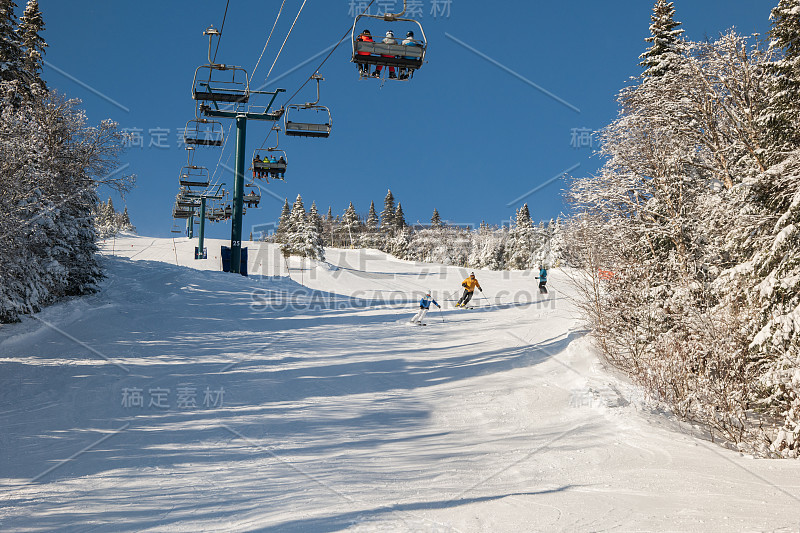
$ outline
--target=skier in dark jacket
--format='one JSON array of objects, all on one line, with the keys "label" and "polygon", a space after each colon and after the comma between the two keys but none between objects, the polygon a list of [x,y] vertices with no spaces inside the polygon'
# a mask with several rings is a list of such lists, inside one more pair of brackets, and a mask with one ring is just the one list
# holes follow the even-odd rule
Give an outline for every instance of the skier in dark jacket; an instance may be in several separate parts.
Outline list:
[{"label": "skier in dark jacket", "polygon": [[416,315],[411,319],[411,323],[416,323],[423,324],[423,320],[428,312],[431,304],[432,303],[438,307],[442,307],[432,298],[430,291],[428,291],[424,297],[420,300],[419,309]]}]

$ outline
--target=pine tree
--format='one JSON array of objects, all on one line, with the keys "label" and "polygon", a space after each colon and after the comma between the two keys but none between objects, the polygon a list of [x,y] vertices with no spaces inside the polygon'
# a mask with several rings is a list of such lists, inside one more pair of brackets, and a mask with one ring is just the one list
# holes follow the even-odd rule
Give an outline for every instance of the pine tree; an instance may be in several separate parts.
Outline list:
[{"label": "pine tree", "polygon": [[298,194],[289,214],[287,222],[285,226],[285,233],[282,242],[281,250],[286,257],[293,255],[297,255],[304,256],[305,246],[305,235],[307,223],[307,216],[301,195]]},{"label": "pine tree", "polygon": [[396,227],[394,219],[396,210],[393,196],[391,190],[388,191],[384,201],[384,208],[380,215],[381,221],[380,228],[385,233],[392,234],[395,227]]},{"label": "pine tree", "polygon": [[0,0],[0,82],[20,82],[19,90],[24,90],[28,85],[24,67],[24,56],[20,37],[17,30],[16,17],[14,10],[17,6],[13,0]]},{"label": "pine tree", "polygon": [[324,230],[322,234],[323,241],[330,244],[330,247],[334,245],[333,239],[334,237],[334,219],[331,206],[330,205],[325,217],[323,226]]},{"label": "pine tree", "polygon": [[674,20],[675,10],[673,2],[667,2],[667,0],[657,0],[654,7],[654,12],[651,17],[650,36],[644,40],[653,45],[639,57],[643,60],[639,65],[646,69],[641,76],[645,77],[658,78],[676,67],[681,54],[680,37],[684,30],[677,28],[682,24]]},{"label": "pine tree", "polygon": [[129,232],[136,233],[136,227],[132,223],[126,206],[124,209],[122,216],[122,225],[123,223],[122,229]]},{"label": "pine tree", "polygon": [[443,225],[442,224],[439,212],[435,207],[431,218],[431,226],[434,228],[439,228]]},{"label": "pine tree", "polygon": [[[0,321],[14,321],[22,314],[35,312],[63,297],[94,292],[102,275],[97,260],[95,219],[101,207],[95,189],[110,170],[119,166],[118,157],[123,149],[123,136],[109,120],[91,128],[86,126],[85,114],[75,108],[76,104],[55,94],[48,94],[43,98],[23,100],[15,90],[5,90],[0,97],[0,182],[0,234],[5,235],[0,245]],[[125,190],[124,181],[116,190]],[[5,8],[10,3],[2,2],[0,8]]]},{"label": "pine tree", "polygon": [[115,210],[112,199],[110,197],[106,203],[100,201],[97,206],[94,219],[94,226],[98,235],[103,238],[109,237],[116,234],[119,230],[119,224],[118,215]]},{"label": "pine tree", "polygon": [[768,142],[773,152],[777,152],[773,160],[780,159],[793,149],[800,147],[800,126],[798,119],[800,115],[800,55],[800,0],[781,0],[771,13],[772,26],[770,30],[770,49],[777,53],[778,57],[767,65],[767,70],[771,76],[770,99],[767,111],[763,121],[767,131]]},{"label": "pine tree", "polygon": [[374,201],[370,203],[369,211],[366,223],[367,228],[370,230],[377,230],[380,224],[378,216],[375,210]]},{"label": "pine tree", "polygon": [[398,230],[403,230],[407,226],[401,204],[398,203],[394,218],[395,228]]},{"label": "pine tree", "polygon": [[515,224],[510,233],[508,246],[506,247],[507,261],[510,268],[522,270],[528,269],[533,267],[534,262],[533,252],[535,248],[535,232],[527,204],[525,204],[516,213]]},{"label": "pine tree", "polygon": [[410,258],[410,243],[411,239],[408,230],[403,229],[398,231],[395,237],[391,239],[389,249],[390,254],[399,259],[406,260]]},{"label": "pine tree", "polygon": [[317,209],[315,202],[312,201],[312,205],[309,211],[309,217],[316,230],[319,235],[323,235],[324,231],[323,220]]},{"label": "pine tree", "polygon": [[278,226],[275,232],[275,243],[284,243],[289,231],[289,223],[291,212],[290,207],[288,203],[288,199],[285,200],[280,217]]},{"label": "pine tree", "polygon": [[351,201],[342,218],[342,225],[345,230],[350,242],[350,247],[354,247],[355,240],[358,235],[359,217]]},{"label": "pine tree", "polygon": [[293,255],[311,259],[324,260],[324,247],[321,235],[310,214],[306,212],[301,195],[298,194],[290,213],[287,225],[287,232],[285,240],[281,246],[282,254],[286,257]]},{"label": "pine tree", "polygon": [[24,13],[20,20],[18,31],[22,46],[24,50],[23,65],[23,70],[28,76],[32,83],[37,85],[42,89],[46,89],[45,84],[40,76],[43,64],[43,58],[47,44],[41,36],[41,32],[45,29],[44,21],[38,4],[38,0],[29,0]]},{"label": "pine tree", "polygon": [[800,360],[800,328],[797,323],[800,316],[800,184],[800,148],[780,163],[770,168],[762,179],[770,179],[780,183],[779,187],[794,192],[789,206],[777,221],[773,234],[752,261],[753,271],[760,282],[753,292],[760,298],[759,329],[750,347],[756,348],[767,371],[762,382],[770,388],[769,405],[775,415],[784,417],[784,429],[772,440],[773,451],[788,457],[800,457]]}]

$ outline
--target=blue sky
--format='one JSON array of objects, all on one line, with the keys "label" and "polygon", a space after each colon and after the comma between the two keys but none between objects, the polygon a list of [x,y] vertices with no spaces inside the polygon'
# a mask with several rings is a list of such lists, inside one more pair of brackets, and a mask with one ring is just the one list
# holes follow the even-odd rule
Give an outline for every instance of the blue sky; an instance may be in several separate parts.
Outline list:
[{"label": "blue sky", "polygon": [[[290,160],[285,182],[269,182],[260,209],[248,210],[243,225],[245,236],[251,227],[277,220],[283,199],[302,194],[308,208],[313,199],[324,213],[330,205],[340,215],[351,201],[364,214],[373,200],[379,211],[388,188],[402,204],[408,222],[427,222],[434,208],[452,223],[503,223],[526,201],[534,219],[550,219],[563,211],[564,171],[577,178],[595,171],[601,160],[591,155],[596,145],[582,133],[608,124],[616,115],[615,93],[640,71],[637,56],[645,50],[653,0],[545,2],[515,1],[492,3],[473,0],[417,0],[408,3],[418,11],[429,41],[427,62],[410,83],[359,81],[346,40],[323,67],[322,103],[332,109],[333,129],[330,139],[280,138]],[[195,113],[190,87],[196,66],[206,62],[207,41],[201,33],[211,23],[220,28],[225,0],[106,2],[95,0],[39,0],[46,21],[47,61],[44,76],[50,87],[82,100],[91,123],[110,117],[123,127],[141,129],[143,147],[131,147],[122,159],[137,176],[137,188],[124,199],[140,235],[170,236],[171,208],[178,185],[176,177],[187,159],[177,134]],[[288,90],[276,100],[282,104],[312,72],[321,57],[287,75],[291,70],[336,42],[353,22],[351,0],[309,0],[270,77],[270,86]],[[690,39],[712,38],[731,26],[743,33],[767,32],[769,11],[778,0],[676,0],[677,16]],[[281,1],[231,0],[217,61],[253,69],[275,19]],[[274,37],[253,79],[261,85],[303,0],[288,0]],[[266,139],[269,123],[248,123],[248,156]],[[203,148],[195,160],[213,170],[220,158],[220,149]],[[229,223],[207,224],[209,237],[230,237]],[[315,99],[311,84],[295,99],[296,103]],[[233,168],[233,137],[221,159]],[[380,21],[367,24],[374,34],[384,31]],[[223,170],[221,180],[232,186],[233,174]]]}]

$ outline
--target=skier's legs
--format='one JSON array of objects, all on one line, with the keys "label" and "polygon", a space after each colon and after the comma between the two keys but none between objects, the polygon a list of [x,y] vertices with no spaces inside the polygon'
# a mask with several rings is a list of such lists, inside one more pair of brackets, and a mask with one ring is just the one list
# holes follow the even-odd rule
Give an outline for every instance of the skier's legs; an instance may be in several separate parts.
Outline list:
[{"label": "skier's legs", "polygon": [[412,323],[417,321],[421,321],[421,320],[424,315],[423,311],[426,311],[422,308],[419,309],[419,310],[414,316],[411,320]]},{"label": "skier's legs", "polygon": [[467,305],[472,298],[473,294],[473,292],[465,291],[464,300],[463,305]]},{"label": "skier's legs", "polygon": [[419,323],[423,323],[424,319],[428,312],[428,309],[421,309],[419,314],[420,314],[419,320],[418,321]]},{"label": "skier's legs", "polygon": [[462,303],[466,303],[468,300],[469,291],[465,289],[464,293],[463,294],[459,300],[457,304],[458,305],[462,305]]}]

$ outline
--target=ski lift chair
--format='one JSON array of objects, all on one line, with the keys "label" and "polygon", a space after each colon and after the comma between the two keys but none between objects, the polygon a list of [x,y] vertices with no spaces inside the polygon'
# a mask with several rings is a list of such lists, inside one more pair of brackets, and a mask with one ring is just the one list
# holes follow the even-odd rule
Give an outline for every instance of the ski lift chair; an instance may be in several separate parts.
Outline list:
[{"label": "ski lift chair", "polygon": [[247,71],[241,67],[216,63],[211,54],[213,37],[219,37],[220,33],[212,26],[203,33],[209,37],[208,64],[197,67],[192,86],[192,97],[195,101],[208,102],[217,107],[219,103],[226,104],[246,104],[249,99],[249,80]]},{"label": "ski lift chair", "polygon": [[187,146],[212,146],[217,147],[223,145],[224,137],[223,125],[219,122],[203,118],[188,120],[184,132],[184,142]]},{"label": "ski lift chair", "polygon": [[205,188],[209,186],[210,182],[209,172],[207,168],[195,165],[183,166],[179,176],[179,182],[182,187],[200,187]]},{"label": "ski lift chair", "polygon": [[192,209],[199,206],[200,204],[199,200],[192,198],[184,197],[179,195],[176,199],[176,205],[181,208],[190,208]]},{"label": "ski lift chair", "polygon": [[278,148],[280,127],[276,125],[271,128],[276,132],[276,146],[271,148],[263,149],[259,149],[254,152],[252,169],[255,178],[265,178],[270,175],[273,179],[284,180],[284,175],[286,171],[288,160],[286,152]]},{"label": "ski lift chair", "polygon": [[182,208],[177,205],[173,206],[173,211],[172,215],[174,219],[188,219],[193,213],[193,209]]},{"label": "ski lift chair", "polygon": [[247,184],[246,187],[250,188],[250,193],[243,195],[243,201],[246,206],[256,208],[258,207],[261,199],[261,195],[256,186]]},{"label": "ski lift chair", "polygon": [[225,213],[223,208],[219,207],[220,208],[213,208],[207,211],[207,219],[213,222],[218,222],[225,219]]},{"label": "ski lift chair", "polygon": [[[330,136],[332,125],[331,115],[328,108],[324,106],[292,105],[288,105],[284,120],[285,134],[288,136],[326,138]],[[323,123],[318,122],[304,121],[303,122],[290,120],[290,117],[294,119],[301,110],[313,110],[327,114],[327,121]]]},{"label": "ski lift chair", "polygon": [[[320,95],[320,82],[324,80],[317,72],[311,78],[316,80],[317,84],[317,99],[313,102],[309,102],[301,105],[295,104],[287,106],[286,112],[284,116],[284,128],[286,136],[311,137],[326,138],[330,135],[332,123],[330,111],[326,106],[319,105]],[[318,121],[306,121],[291,120],[290,117],[296,119],[299,113],[301,119],[309,114],[303,112],[307,110],[327,114],[327,121],[322,123]]]},{"label": "ski lift chair", "polygon": [[[396,67],[408,71],[408,75],[404,77],[391,78],[400,81],[409,81],[416,70],[422,67],[427,49],[427,40],[421,23],[416,20],[402,17],[406,10],[406,0],[404,0],[404,10],[398,14],[388,14],[381,15],[361,14],[356,17],[351,31],[352,47],[352,55],[351,62],[365,66],[368,71],[370,67]],[[412,39],[416,45],[386,44],[379,42],[366,42],[357,39],[360,34],[356,34],[356,28],[361,18],[370,18],[388,22],[409,22],[417,25],[422,40]],[[374,39],[381,39],[376,32]],[[397,41],[402,42],[403,38]]]},{"label": "ski lift chair", "polygon": [[287,160],[285,151],[272,148],[256,150],[253,157],[253,169],[256,178],[265,178],[269,176],[275,179],[283,180],[287,165]]}]

